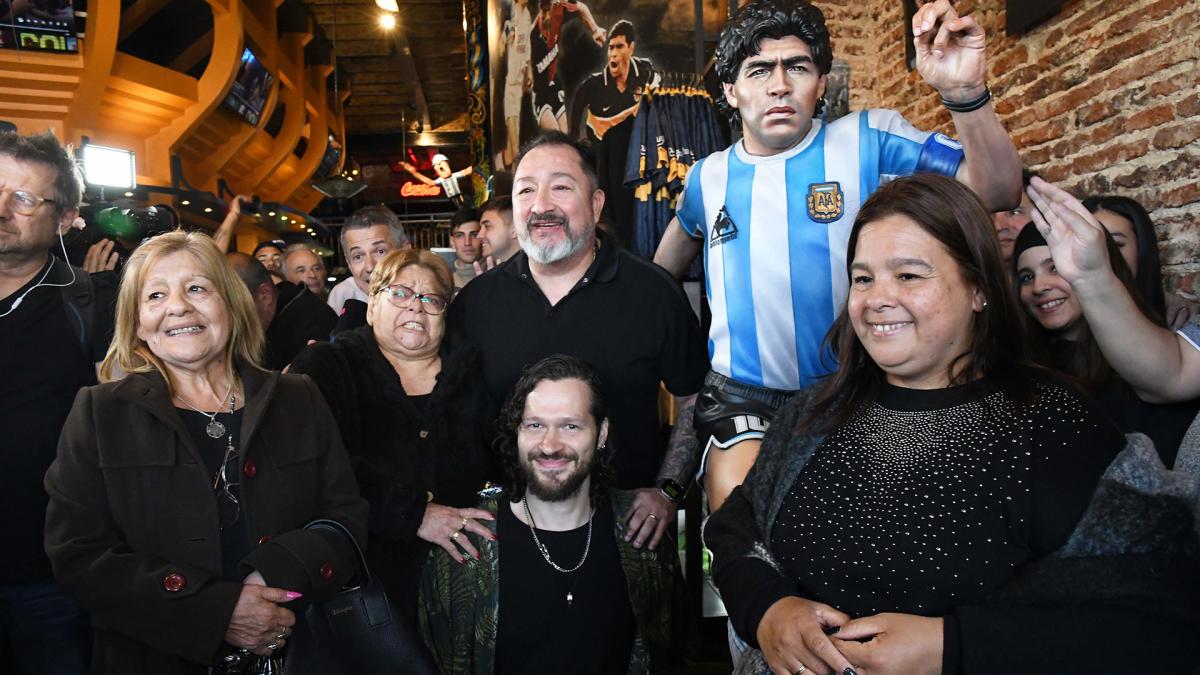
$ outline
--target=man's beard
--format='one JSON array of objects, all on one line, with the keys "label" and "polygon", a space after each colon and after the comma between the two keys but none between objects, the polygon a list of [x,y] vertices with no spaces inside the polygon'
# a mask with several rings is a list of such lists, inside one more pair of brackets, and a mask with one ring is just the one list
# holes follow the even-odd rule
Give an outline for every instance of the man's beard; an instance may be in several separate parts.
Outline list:
[{"label": "man's beard", "polygon": [[[592,464],[595,455],[585,463],[580,463],[577,454],[565,452],[555,454],[533,453],[521,460],[521,472],[526,484],[526,491],[531,495],[544,502],[561,502],[575,495],[592,472]],[[544,483],[540,481],[533,463],[537,458],[562,458],[571,459],[576,462],[574,471],[560,481]]]},{"label": "man's beard", "polygon": [[[517,228],[517,236],[518,242],[526,254],[534,261],[541,264],[552,264],[569,258],[577,253],[587,245],[586,237],[578,236],[574,233],[566,216],[556,212],[538,213],[531,212],[524,228]],[[564,238],[556,243],[535,243],[530,231],[536,226],[535,222],[548,223],[555,222],[563,226]]]}]

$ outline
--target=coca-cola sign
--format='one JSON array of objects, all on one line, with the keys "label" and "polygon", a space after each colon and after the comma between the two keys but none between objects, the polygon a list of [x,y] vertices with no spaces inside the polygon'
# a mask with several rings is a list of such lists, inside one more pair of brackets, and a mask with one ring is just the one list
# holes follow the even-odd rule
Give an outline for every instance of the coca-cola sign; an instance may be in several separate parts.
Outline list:
[{"label": "coca-cola sign", "polygon": [[400,187],[400,196],[403,198],[432,198],[442,196],[442,190],[440,186],[436,185],[428,185],[409,180]]}]

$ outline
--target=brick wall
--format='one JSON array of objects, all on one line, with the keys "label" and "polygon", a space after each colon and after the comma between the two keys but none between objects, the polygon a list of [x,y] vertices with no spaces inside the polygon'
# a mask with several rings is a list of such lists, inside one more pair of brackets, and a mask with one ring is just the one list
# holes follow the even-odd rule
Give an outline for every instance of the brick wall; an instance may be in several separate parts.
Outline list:
[{"label": "brick wall", "polygon": [[[1026,165],[1077,195],[1108,193],[1130,196],[1146,205],[1158,229],[1161,256],[1168,285],[1195,297],[1200,291],[1200,85],[1200,4],[1193,0],[1076,0],[1068,2],[1059,13],[1024,36],[1004,36],[1004,0],[958,0],[958,11],[973,13],[989,34],[989,81],[997,111],[1012,136]],[[931,89],[904,64],[904,18],[901,0],[815,0],[828,16],[836,56],[851,63],[851,108],[882,107],[897,109],[918,127],[954,134],[950,118]]]}]

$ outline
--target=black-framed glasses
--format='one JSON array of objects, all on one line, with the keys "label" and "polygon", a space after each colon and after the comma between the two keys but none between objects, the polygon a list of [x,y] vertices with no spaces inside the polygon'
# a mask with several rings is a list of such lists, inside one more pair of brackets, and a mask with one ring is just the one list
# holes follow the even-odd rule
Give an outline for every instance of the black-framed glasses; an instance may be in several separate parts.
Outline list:
[{"label": "black-framed glasses", "polygon": [[[239,483],[229,481],[230,476],[237,476],[238,455],[231,442],[227,448],[220,467],[214,476],[213,489],[216,494],[219,520],[219,526],[222,531],[236,523],[240,515],[240,502],[232,490],[238,487]],[[232,470],[228,467],[232,464]]]},{"label": "black-framed glasses", "polygon": [[0,196],[8,195],[11,207],[15,213],[25,216],[31,216],[44,203],[56,204],[54,200],[38,196],[23,190],[13,190],[0,188]]},{"label": "black-framed glasses", "polygon": [[390,284],[381,288],[379,292],[388,295],[392,305],[398,308],[408,308],[416,298],[425,314],[436,315],[441,313],[446,309],[447,302],[445,298],[438,294],[420,294],[408,287],[400,284]]}]

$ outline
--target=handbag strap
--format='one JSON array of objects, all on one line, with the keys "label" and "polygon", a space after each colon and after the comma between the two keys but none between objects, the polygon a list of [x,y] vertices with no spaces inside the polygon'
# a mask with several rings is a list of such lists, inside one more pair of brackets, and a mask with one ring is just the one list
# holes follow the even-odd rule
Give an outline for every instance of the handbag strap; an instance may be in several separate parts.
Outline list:
[{"label": "handbag strap", "polygon": [[330,519],[317,519],[304,526],[305,530],[325,529],[335,532],[345,537],[353,546],[357,559],[358,576],[361,578],[360,585],[366,585],[372,582],[372,577],[362,549],[354,535],[341,522]]}]

